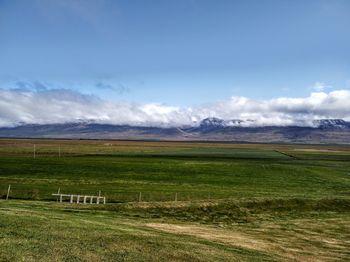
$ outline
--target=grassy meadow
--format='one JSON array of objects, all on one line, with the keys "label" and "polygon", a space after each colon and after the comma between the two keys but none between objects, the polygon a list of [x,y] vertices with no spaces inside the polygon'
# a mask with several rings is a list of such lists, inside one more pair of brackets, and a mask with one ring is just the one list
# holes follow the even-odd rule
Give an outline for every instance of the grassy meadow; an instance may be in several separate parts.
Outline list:
[{"label": "grassy meadow", "polygon": [[[346,261],[350,256],[350,146],[328,145],[246,144],[185,142],[76,140],[32,140],[0,139],[0,261]],[[97,195],[99,191],[107,198],[107,205],[91,205],[60,203],[51,195],[59,190],[63,193]],[[9,183],[11,187],[9,201],[5,200]]]}]

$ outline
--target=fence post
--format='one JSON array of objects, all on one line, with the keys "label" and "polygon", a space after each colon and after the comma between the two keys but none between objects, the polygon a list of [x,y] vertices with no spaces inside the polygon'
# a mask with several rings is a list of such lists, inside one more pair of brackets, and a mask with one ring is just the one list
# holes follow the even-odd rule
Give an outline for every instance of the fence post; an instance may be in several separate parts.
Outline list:
[{"label": "fence post", "polygon": [[97,198],[97,204],[99,204],[100,203],[101,191],[99,191],[99,194]]},{"label": "fence post", "polygon": [[141,202],[142,198],[142,194],[143,193],[139,192],[139,202]]},{"label": "fence post", "polygon": [[36,147],[34,143],[33,148],[33,157],[35,160],[36,156]]},{"label": "fence post", "polygon": [[[60,188],[59,186],[57,194],[60,194]],[[56,200],[57,200],[58,203],[58,196]]]},{"label": "fence post", "polygon": [[9,195],[11,187],[11,185],[9,184],[7,193],[6,200],[8,200]]}]

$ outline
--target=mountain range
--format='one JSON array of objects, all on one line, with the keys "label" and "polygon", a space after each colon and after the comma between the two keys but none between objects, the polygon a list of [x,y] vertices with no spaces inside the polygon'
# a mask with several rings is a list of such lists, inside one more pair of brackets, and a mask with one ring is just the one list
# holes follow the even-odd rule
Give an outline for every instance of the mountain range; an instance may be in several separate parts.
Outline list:
[{"label": "mountain range", "polygon": [[225,120],[217,118],[207,118],[201,121],[199,125],[183,127],[153,127],[122,125],[102,124],[97,123],[80,121],[75,123],[49,124],[24,124],[14,127],[4,127],[0,128],[0,137],[17,138],[58,138],[81,139],[129,139],[152,140],[169,140],[212,141],[249,142],[274,143],[325,143],[350,144],[350,123],[341,119],[326,119],[314,121],[311,126],[255,126],[253,120]]}]

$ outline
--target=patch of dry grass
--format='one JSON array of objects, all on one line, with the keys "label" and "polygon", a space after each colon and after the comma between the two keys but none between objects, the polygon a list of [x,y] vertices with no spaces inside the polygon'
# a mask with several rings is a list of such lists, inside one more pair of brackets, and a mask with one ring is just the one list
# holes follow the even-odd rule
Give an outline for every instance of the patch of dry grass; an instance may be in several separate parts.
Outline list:
[{"label": "patch of dry grass", "polygon": [[221,228],[205,225],[186,224],[150,223],[145,224],[145,226],[174,234],[193,236],[215,242],[221,243],[226,245],[267,252],[284,260],[293,261],[346,261],[350,255],[350,230],[349,226],[350,220],[349,216],[338,216],[334,217],[319,219],[292,219],[284,221],[264,222],[254,226],[235,226],[227,228]]}]

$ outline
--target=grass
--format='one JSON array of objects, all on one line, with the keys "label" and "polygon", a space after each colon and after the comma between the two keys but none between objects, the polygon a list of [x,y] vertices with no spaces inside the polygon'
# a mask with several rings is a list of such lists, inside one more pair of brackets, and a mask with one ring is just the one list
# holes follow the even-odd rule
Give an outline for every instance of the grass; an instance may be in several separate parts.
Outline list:
[{"label": "grass", "polygon": [[[164,142],[37,140],[14,140],[2,139],[0,143],[0,198],[5,198],[8,184],[11,184],[10,201],[0,200],[0,261],[223,261],[345,261],[350,255],[350,231],[348,226],[350,219],[350,147],[333,145],[283,145]],[[51,195],[59,189],[64,193],[85,194],[96,194],[100,189],[107,198],[108,205],[81,205],[56,202]],[[31,157],[34,142],[36,146],[36,158]],[[142,192],[142,202],[138,203],[139,192]],[[60,146],[61,158],[57,157]]]},{"label": "grass", "polygon": [[233,225],[239,223],[253,223],[259,221],[269,220],[277,218],[296,218],[317,216],[323,213],[346,213],[350,211],[350,199],[339,199],[334,198],[330,199],[284,199],[242,200],[199,201],[199,202],[182,203],[179,205],[164,205],[164,203],[141,204],[133,205],[101,206],[101,210],[106,210],[118,212],[132,217],[155,218],[172,218],[181,221],[188,221],[199,222],[204,224],[227,225]]},{"label": "grass", "polygon": [[145,225],[144,221],[137,219],[127,219],[110,212],[99,213],[89,212],[69,212],[46,203],[20,202],[0,202],[0,223],[1,227],[0,236],[1,245],[0,260],[5,261],[95,261],[99,260],[110,261],[225,261],[234,260],[249,261],[274,260],[274,256],[269,255],[264,252],[238,247],[224,245],[193,236],[184,236],[165,232],[154,229]]},{"label": "grass", "polygon": [[[0,260],[5,261],[94,261],[98,260],[111,261],[279,261],[283,260],[298,261],[337,261],[345,261],[349,254],[349,239],[350,233],[348,227],[350,220],[349,212],[339,203],[340,210],[330,209],[317,209],[314,202],[307,210],[291,212],[295,203],[286,210],[280,210],[277,215],[270,214],[276,208],[257,209],[259,217],[253,221],[238,221],[243,213],[236,213],[230,223],[212,223],[193,217],[183,216],[184,212],[171,217],[162,213],[156,217],[146,217],[134,212],[151,213],[155,207],[119,207],[118,212],[113,206],[105,206],[105,210],[95,209],[90,206],[59,204],[53,202],[21,201],[0,201],[0,241],[1,245]],[[224,217],[228,212],[226,204],[214,209],[224,211],[219,217]],[[256,210],[250,205],[250,211]],[[158,204],[158,210],[162,207]]]},{"label": "grass", "polygon": [[100,190],[105,194],[110,202],[116,202],[135,201],[138,197],[139,192],[143,193],[144,200],[151,200],[156,201],[173,199],[176,192],[179,200],[187,200],[217,198],[276,197],[319,197],[349,194],[350,179],[349,172],[350,163],[343,161],[310,161],[290,159],[226,159],[175,158],[159,157],[161,158],[106,156],[82,156],[58,158],[48,157],[39,157],[35,159],[20,156],[0,157],[0,194],[5,195],[8,183],[12,185],[12,198],[27,199],[51,199],[51,194],[55,192],[60,188],[62,192],[87,194],[96,193]]}]

